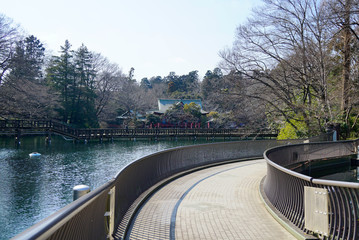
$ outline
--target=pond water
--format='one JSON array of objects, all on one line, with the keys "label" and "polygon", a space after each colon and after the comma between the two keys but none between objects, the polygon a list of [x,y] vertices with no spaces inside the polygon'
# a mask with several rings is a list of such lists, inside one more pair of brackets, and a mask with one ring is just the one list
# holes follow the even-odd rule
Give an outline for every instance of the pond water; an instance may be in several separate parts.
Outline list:
[{"label": "pond water", "polygon": [[[15,147],[14,138],[0,137],[0,239],[9,239],[68,204],[72,201],[72,189],[75,185],[82,184],[89,185],[92,190],[102,185],[113,177],[127,164],[139,158],[158,151],[179,146],[208,143],[204,140],[152,141],[147,140],[135,141],[121,140],[101,143],[95,142],[85,144],[68,142],[58,136],[54,136],[50,145],[46,145],[44,136],[22,137],[20,147]],[[36,152],[42,153],[40,157],[30,158],[29,153]]]},{"label": "pond water", "polygon": [[344,168],[340,169],[340,171],[337,171],[334,173],[329,174],[325,176],[320,177],[320,178],[330,180],[334,180],[352,182],[359,182],[359,168],[355,166],[351,166]]},{"label": "pond water", "polygon": [[344,157],[313,161],[309,163],[307,162],[298,163],[287,167],[293,170],[315,178],[330,180],[342,181],[353,182],[359,182],[359,167],[352,165],[351,159],[355,159],[357,155],[350,155]]}]

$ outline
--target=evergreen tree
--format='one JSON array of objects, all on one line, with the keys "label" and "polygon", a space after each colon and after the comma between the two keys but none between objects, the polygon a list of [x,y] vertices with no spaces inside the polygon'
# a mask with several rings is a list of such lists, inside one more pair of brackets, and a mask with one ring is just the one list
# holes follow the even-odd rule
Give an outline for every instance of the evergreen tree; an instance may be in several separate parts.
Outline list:
[{"label": "evergreen tree", "polygon": [[75,71],[77,84],[76,93],[75,107],[76,111],[73,111],[72,114],[73,121],[78,125],[83,125],[87,127],[95,127],[98,125],[96,113],[95,102],[96,95],[95,92],[95,82],[96,72],[94,68],[94,62],[93,53],[89,52],[86,46],[82,45],[75,53]]},{"label": "evergreen tree", "polygon": [[42,76],[42,69],[44,61],[45,51],[45,49],[42,43],[35,36],[31,35],[32,36],[27,37],[24,42],[25,44],[25,51],[26,59],[31,67],[28,72],[29,75],[35,80],[40,79]]},{"label": "evergreen tree", "polygon": [[71,45],[68,40],[66,40],[64,46],[61,46],[61,56],[53,56],[47,69],[46,70],[47,76],[46,76],[48,83],[53,89],[59,93],[60,97],[60,102],[61,108],[56,109],[60,116],[64,122],[72,122],[72,119],[70,117],[70,113],[72,112],[72,108],[74,96],[74,84],[76,83],[75,78],[75,71],[74,65],[72,61],[73,57],[73,52],[71,49]]},{"label": "evergreen tree", "polygon": [[73,124],[79,127],[98,127],[98,123],[96,114],[95,101],[96,96],[95,89],[95,82],[96,72],[94,66],[94,55],[83,45],[75,52],[71,50],[71,44],[66,39],[64,46],[61,47],[61,55],[53,57],[47,70],[47,77],[48,83],[61,95],[61,108],[57,109],[57,110],[63,121]]},{"label": "evergreen tree", "polygon": [[143,78],[141,81],[140,86],[145,89],[151,89],[152,87],[152,86],[149,80],[147,79],[149,78]]},{"label": "evergreen tree", "polygon": [[10,71],[9,76],[6,77],[9,79],[19,79],[26,80],[35,81],[39,82],[42,76],[42,70],[44,59],[45,53],[44,55],[45,49],[42,43],[35,37],[32,35],[22,40],[18,41],[16,44],[15,52],[13,56],[10,61]]}]

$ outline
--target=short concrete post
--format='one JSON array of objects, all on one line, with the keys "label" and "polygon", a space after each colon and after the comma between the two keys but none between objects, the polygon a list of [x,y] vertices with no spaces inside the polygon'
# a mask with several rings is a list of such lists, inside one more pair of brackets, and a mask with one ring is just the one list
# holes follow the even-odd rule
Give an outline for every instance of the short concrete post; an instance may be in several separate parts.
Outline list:
[{"label": "short concrete post", "polygon": [[90,187],[86,185],[78,185],[73,188],[73,201],[77,200],[77,199],[86,194],[90,192]]}]

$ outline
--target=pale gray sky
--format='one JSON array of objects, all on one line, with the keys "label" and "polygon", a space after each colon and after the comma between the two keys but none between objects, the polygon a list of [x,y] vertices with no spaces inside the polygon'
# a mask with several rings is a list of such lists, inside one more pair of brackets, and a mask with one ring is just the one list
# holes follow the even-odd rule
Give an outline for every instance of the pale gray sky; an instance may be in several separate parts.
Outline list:
[{"label": "pale gray sky", "polygon": [[43,42],[48,50],[52,50],[56,55],[67,38],[75,50],[83,43],[91,51],[99,52],[111,61],[116,63],[122,68],[123,72],[127,74],[131,67],[135,67],[135,77],[139,82],[143,77],[166,76],[173,70],[178,75],[186,74],[196,69],[202,77],[207,70],[213,70],[220,61],[219,51],[232,45],[236,28],[239,24],[244,23],[252,8],[259,5],[261,0],[56,0],[0,0],[1,12],[22,26],[26,33],[34,35]]}]

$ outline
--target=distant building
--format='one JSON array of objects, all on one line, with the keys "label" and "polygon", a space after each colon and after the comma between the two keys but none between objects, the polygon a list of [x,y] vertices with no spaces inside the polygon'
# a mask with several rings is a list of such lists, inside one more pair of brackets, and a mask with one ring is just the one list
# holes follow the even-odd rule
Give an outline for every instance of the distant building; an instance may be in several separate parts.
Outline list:
[{"label": "distant building", "polygon": [[128,122],[135,118],[139,121],[145,121],[146,119],[146,117],[141,114],[138,113],[133,111],[134,110],[129,110],[131,111],[127,111],[121,115],[116,117],[116,119],[117,123],[121,125],[126,124],[128,124]]},{"label": "distant building", "polygon": [[158,110],[151,111],[151,113],[155,114],[160,115],[164,114],[167,110],[175,104],[181,104],[183,105],[192,103],[192,102],[200,106],[201,110],[201,113],[205,115],[206,114],[208,114],[208,112],[204,111],[202,105],[202,101],[199,99],[158,99]]}]

